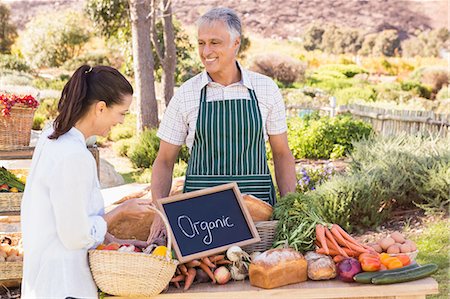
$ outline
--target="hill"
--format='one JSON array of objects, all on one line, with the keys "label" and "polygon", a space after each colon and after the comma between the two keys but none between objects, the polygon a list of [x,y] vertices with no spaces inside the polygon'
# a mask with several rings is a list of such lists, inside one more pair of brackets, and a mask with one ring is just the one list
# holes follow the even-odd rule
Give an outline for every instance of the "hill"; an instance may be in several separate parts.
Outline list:
[{"label": "hill", "polygon": [[[417,29],[421,30],[445,27],[450,29],[449,20],[449,4],[448,0],[424,1],[402,0],[368,0],[364,1],[350,0],[312,0],[308,1],[286,0],[231,0],[227,1],[211,0],[173,0],[173,9],[176,16],[181,22],[188,25],[193,24],[198,17],[212,7],[217,6],[227,6],[234,9],[240,13],[246,32],[256,33],[265,37],[289,38],[298,36],[308,24],[315,22],[334,23],[338,25],[356,28],[361,28],[374,32],[394,27],[405,35],[414,33]],[[51,10],[63,10],[67,9],[82,10],[86,0],[0,0],[10,4],[14,21],[20,29],[35,15],[39,13],[44,13]]]}]

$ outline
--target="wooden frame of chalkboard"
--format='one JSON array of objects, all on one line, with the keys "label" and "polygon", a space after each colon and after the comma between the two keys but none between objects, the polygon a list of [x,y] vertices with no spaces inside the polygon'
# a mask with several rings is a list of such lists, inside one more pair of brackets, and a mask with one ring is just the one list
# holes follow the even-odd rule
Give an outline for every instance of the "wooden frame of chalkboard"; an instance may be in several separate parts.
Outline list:
[{"label": "wooden frame of chalkboard", "polygon": [[164,198],[156,201],[156,206],[166,217],[169,223],[169,232],[172,236],[174,250],[180,263],[212,255],[223,252],[233,245],[242,246],[259,242],[260,238],[252,218],[245,205],[237,184],[234,182],[223,185]]}]

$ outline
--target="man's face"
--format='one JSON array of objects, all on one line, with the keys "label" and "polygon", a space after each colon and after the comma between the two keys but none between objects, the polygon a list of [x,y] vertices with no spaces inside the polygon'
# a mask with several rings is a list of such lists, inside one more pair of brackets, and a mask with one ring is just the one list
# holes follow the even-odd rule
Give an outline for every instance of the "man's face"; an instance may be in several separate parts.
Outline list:
[{"label": "man's face", "polygon": [[205,67],[207,72],[211,75],[217,74],[224,71],[234,64],[236,53],[240,42],[239,38],[231,40],[230,34],[225,23],[221,21],[216,21],[211,24],[205,24],[198,28],[198,38],[199,54],[202,62]]}]

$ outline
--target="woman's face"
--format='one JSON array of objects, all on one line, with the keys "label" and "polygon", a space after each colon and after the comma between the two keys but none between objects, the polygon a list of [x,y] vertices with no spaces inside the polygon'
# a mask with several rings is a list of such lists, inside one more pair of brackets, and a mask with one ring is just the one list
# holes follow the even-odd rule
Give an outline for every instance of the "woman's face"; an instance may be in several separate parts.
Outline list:
[{"label": "woman's face", "polygon": [[132,95],[131,94],[127,95],[122,95],[122,102],[119,104],[112,105],[108,107],[106,105],[101,108],[97,108],[100,114],[99,115],[97,125],[97,129],[98,133],[95,135],[102,136],[107,136],[112,127],[120,123],[123,123],[126,114],[127,114],[132,101]]}]

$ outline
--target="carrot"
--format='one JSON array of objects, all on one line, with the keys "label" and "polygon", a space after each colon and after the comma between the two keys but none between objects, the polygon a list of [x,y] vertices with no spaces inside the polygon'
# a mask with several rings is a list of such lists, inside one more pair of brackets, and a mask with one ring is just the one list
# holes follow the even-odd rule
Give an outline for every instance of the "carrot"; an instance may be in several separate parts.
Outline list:
[{"label": "carrot", "polygon": [[333,225],[331,232],[335,238],[338,243],[339,244],[343,246],[351,249],[358,252],[367,252],[369,251],[356,243],[356,244],[347,240],[343,237],[338,229]]},{"label": "carrot", "polygon": [[329,240],[332,244],[334,248],[338,250],[343,256],[348,257],[347,253],[339,246],[332,234],[327,227],[324,227],[325,237],[326,235],[327,240]]},{"label": "carrot", "polygon": [[172,282],[179,282],[185,280],[185,275],[181,275],[183,274],[179,275],[178,275],[172,278],[171,281]]},{"label": "carrot", "polygon": [[217,260],[216,265],[231,264],[232,264],[232,262],[228,260],[223,259],[218,261]]},{"label": "carrot", "polygon": [[316,227],[316,240],[318,240],[323,248],[325,249],[326,254],[329,254],[329,249],[327,245],[325,237],[325,233],[324,226],[321,224],[317,224]]},{"label": "carrot", "polygon": [[338,255],[334,256],[333,260],[335,263],[339,263],[340,262],[344,259],[345,259],[345,257],[341,255]]},{"label": "carrot", "polygon": [[186,267],[186,265],[182,264],[180,264],[179,267],[182,274],[187,276],[188,275],[188,271]]},{"label": "carrot", "polygon": [[208,257],[205,257],[200,260],[207,265],[207,266],[211,268],[215,268],[216,266],[212,263]]},{"label": "carrot", "polygon": [[214,255],[216,256],[212,256],[208,257],[211,262],[214,263],[217,261],[221,260],[225,258],[225,255]]},{"label": "carrot", "polygon": [[175,287],[178,289],[180,288],[180,286],[179,282],[174,282]]},{"label": "carrot", "polygon": [[338,225],[337,224],[333,224],[333,227],[337,230],[338,230],[342,237],[347,240],[355,244],[356,245],[360,246],[364,248],[368,249],[369,246],[366,246],[361,244]]},{"label": "carrot", "polygon": [[196,267],[200,265],[200,261],[196,260],[193,260],[187,263],[186,264],[187,267],[192,267],[190,268],[195,267]]},{"label": "carrot", "polygon": [[[346,248],[342,248],[347,254],[347,256],[353,257],[357,256],[357,253]],[[341,255],[339,251],[333,249],[329,249],[330,254],[328,255],[332,256]],[[324,249],[322,248],[318,248],[317,250],[316,248],[316,253],[322,254],[326,254]]]},{"label": "carrot", "polygon": [[188,276],[186,278],[184,288],[185,291],[189,289],[189,288],[192,284],[195,278],[196,274],[196,269],[194,268],[189,268],[188,271]]},{"label": "carrot", "polygon": [[216,283],[216,280],[212,271],[211,270],[205,263],[201,262],[199,266],[205,273],[209,276],[213,283]]}]

